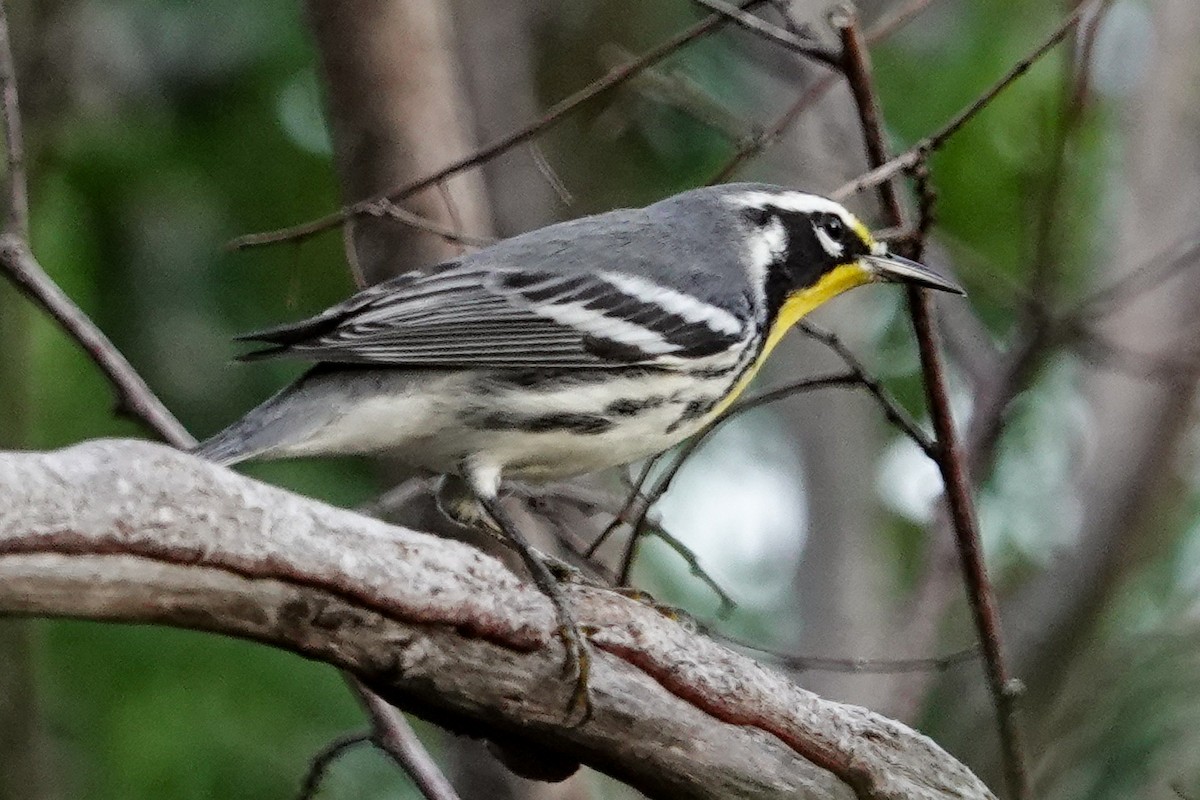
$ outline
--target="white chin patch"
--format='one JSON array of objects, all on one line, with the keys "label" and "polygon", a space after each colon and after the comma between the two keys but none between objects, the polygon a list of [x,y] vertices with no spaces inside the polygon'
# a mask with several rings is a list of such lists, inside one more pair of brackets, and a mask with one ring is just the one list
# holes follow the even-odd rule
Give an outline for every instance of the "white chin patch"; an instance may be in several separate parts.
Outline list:
[{"label": "white chin patch", "polygon": [[843,254],[845,247],[835,240],[820,226],[814,226],[814,231],[818,241],[829,256],[833,258],[838,258]]}]

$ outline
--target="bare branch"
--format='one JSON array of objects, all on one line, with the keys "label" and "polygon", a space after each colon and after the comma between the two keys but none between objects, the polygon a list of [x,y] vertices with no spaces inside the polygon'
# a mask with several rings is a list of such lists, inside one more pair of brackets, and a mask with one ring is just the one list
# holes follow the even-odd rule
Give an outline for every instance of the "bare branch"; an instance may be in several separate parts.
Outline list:
[{"label": "bare branch", "polygon": [[[1008,789],[1015,800],[1027,800],[1032,797],[1020,729],[1017,724],[1015,703],[1019,684],[1010,675],[1004,653],[994,593],[986,571],[966,465],[954,424],[929,293],[917,287],[908,287],[909,310],[918,343],[926,391],[938,444],[936,462],[941,474],[973,617],[983,651],[985,670],[996,711]],[[853,14],[848,12],[834,20],[840,31],[843,46],[844,70],[859,111],[869,164],[878,166],[888,161],[867,51]],[[903,225],[903,215],[893,184],[886,179],[876,187],[890,225]]]},{"label": "bare branch", "polygon": [[679,471],[696,450],[713,435],[715,431],[733,417],[757,407],[803,392],[835,386],[851,386],[857,383],[856,376],[848,373],[813,377],[801,380],[780,388],[768,391],[739,403],[681,446],[675,458],[657,479],[652,489],[645,493],[644,499],[638,499],[651,472],[648,468],[633,488],[626,509],[637,508],[637,513],[630,525],[632,531],[624,550],[618,571],[618,585],[628,585],[632,566],[641,537],[650,531],[648,516],[653,507],[669,489]]},{"label": "bare branch", "polygon": [[836,199],[841,200],[870,188],[885,185],[892,178],[913,168],[927,158],[929,154],[939,149],[968,122],[989,105],[1002,92],[1027,72],[1029,68],[1062,41],[1075,27],[1090,8],[1090,4],[1081,4],[1075,11],[1064,19],[1057,28],[1031,52],[1019,61],[1002,77],[935,132],[925,137],[900,155],[879,162],[872,170],[845,184],[831,195]]},{"label": "bare branch", "polygon": [[720,0],[694,0],[692,1],[728,18],[740,27],[785,49],[812,59],[832,68],[837,68],[840,62],[838,54],[811,40],[806,40],[785,29],[772,24],[741,9]]},{"label": "bare branch", "polygon": [[[1089,91],[1092,52],[1099,28],[1111,5],[1110,0],[1096,0],[1095,11],[1081,32],[1077,24],[1072,26],[1080,56],[1077,62],[1074,58],[1064,59],[1065,77],[1061,87],[1061,113],[1050,146],[1050,164],[1046,171],[1039,212],[1035,215],[1033,245],[1028,267],[1030,277],[1026,295],[1024,314],[1029,327],[1048,324],[1048,310],[1054,306],[1059,285],[1053,270],[1061,252],[1059,229],[1062,220],[1061,199],[1068,176],[1068,149],[1075,139],[1082,122]],[[1082,2],[1076,10],[1077,15],[1085,9]]]},{"label": "bare branch", "polygon": [[937,457],[937,444],[918,424],[875,375],[871,373],[845,344],[835,334],[807,321],[801,321],[798,326],[805,334],[828,347],[840,358],[860,385],[872,395],[883,409],[886,419],[906,435],[931,459]]},{"label": "bare branch", "polygon": [[[395,189],[384,195],[355,203],[320,218],[288,228],[238,237],[228,244],[228,249],[239,250],[287,241],[299,241],[340,226],[349,218],[367,213],[369,208],[380,200],[398,201],[464,170],[477,166],[518,145],[530,140],[552,126],[587,101],[629,80],[694,40],[714,31],[727,21],[725,17],[714,14],[662,43],[639,58],[612,70],[599,79],[555,104],[539,119],[466,156],[427,176]],[[765,0],[744,0],[739,7],[747,9]]]},{"label": "bare branch", "polygon": [[356,677],[348,673],[343,673],[349,686],[359,699],[374,725],[371,740],[397,764],[410,778],[427,800],[459,800],[458,795],[425,748],[403,715],[370,690]]},{"label": "bare branch", "polygon": [[531,141],[528,148],[534,164],[539,173],[550,187],[563,205],[567,207],[574,205],[574,197],[548,159],[539,144],[535,141]]},{"label": "bare branch", "polygon": [[[765,150],[779,140],[801,114],[816,103],[825,93],[837,83],[837,74],[827,74],[809,86],[775,122],[764,131],[739,146],[733,156],[706,181],[706,185],[714,185],[728,180],[742,164]],[[868,36],[868,41],[873,44],[883,40],[904,26],[928,6],[932,0],[911,0],[904,7],[872,29]]]},{"label": "bare branch", "polygon": [[1091,321],[1108,314],[1135,300],[1139,295],[1151,292],[1165,282],[1181,274],[1194,265],[1196,256],[1200,253],[1200,230],[1191,236],[1179,241],[1124,273],[1121,277],[1092,293],[1077,305],[1070,316],[1079,321]]},{"label": "bare branch", "polygon": [[23,239],[11,233],[0,235],[0,268],[17,287],[51,316],[66,333],[78,343],[106,376],[116,392],[120,409],[147,423],[157,434],[176,447],[188,447],[196,442],[155,395],[142,378],[99,328],[82,311],[46,274]]},{"label": "bare branch", "polygon": [[[862,387],[878,400],[886,418],[908,436],[930,457],[934,457],[936,446],[888,391],[835,335],[804,321],[799,325],[806,333],[834,350],[849,369],[847,373],[819,376],[800,380],[741,401],[682,446],[669,466],[662,473],[651,490],[642,494],[651,473],[653,464],[648,464],[634,485],[624,505],[610,524],[584,553],[590,558],[623,522],[628,522],[632,532],[623,552],[617,578],[618,585],[627,586],[641,536],[657,533],[685,559],[696,573],[699,568],[698,562],[690,552],[675,546],[675,538],[665,531],[648,524],[649,513],[665,493],[684,464],[715,430],[732,418],[747,411],[808,391],[833,387]],[[729,596],[702,570],[699,575],[721,596],[723,611],[729,608]]]},{"label": "bare branch", "polygon": [[158,445],[129,441],[96,441],[50,454],[0,454],[0,613],[159,623],[219,632],[282,647],[351,671],[385,699],[456,730],[540,747],[577,757],[658,798],[993,798],[987,788],[928,739],[863,709],[823,700],[733,651],[696,635],[653,609],[606,590],[579,585],[566,588],[597,653],[593,678],[595,715],[581,726],[566,725],[562,711],[572,687],[558,676],[562,658],[550,602],[491,558],[466,545],[392,526],[290,494]]},{"label": "bare branch", "polygon": [[435,221],[409,211],[388,199],[381,199],[363,210],[362,215],[394,220],[409,227],[434,234],[449,242],[475,247],[485,247],[496,242],[492,238],[463,234],[453,227],[443,225]]},{"label": "bare branch", "polygon": [[352,748],[371,742],[371,733],[360,733],[341,736],[328,743],[313,757],[296,800],[314,800],[317,796],[325,777],[333,763]]},{"label": "bare branch", "polygon": [[722,635],[717,638],[740,648],[762,654],[774,662],[798,672],[815,671],[873,674],[891,674],[909,672],[942,672],[958,665],[970,662],[979,656],[979,647],[968,647],[944,656],[937,657],[902,659],[858,658],[840,658],[824,656],[811,656],[780,652],[749,643],[732,637]]}]

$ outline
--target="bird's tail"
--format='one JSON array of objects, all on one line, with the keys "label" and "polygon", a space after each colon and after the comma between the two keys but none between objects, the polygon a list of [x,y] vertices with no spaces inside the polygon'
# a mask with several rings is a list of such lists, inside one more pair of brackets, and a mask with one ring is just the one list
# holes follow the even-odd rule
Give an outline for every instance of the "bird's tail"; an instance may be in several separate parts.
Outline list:
[{"label": "bird's tail", "polygon": [[321,396],[313,397],[296,390],[308,380],[307,375],[256,407],[239,420],[193,448],[191,454],[219,464],[228,466],[252,459],[279,458],[297,455],[292,448],[304,441],[327,420],[327,405],[320,402]]},{"label": "bird's tail", "polygon": [[197,457],[225,466],[230,466],[253,458],[270,448],[253,446],[253,436],[242,419],[194,447],[190,452]]}]

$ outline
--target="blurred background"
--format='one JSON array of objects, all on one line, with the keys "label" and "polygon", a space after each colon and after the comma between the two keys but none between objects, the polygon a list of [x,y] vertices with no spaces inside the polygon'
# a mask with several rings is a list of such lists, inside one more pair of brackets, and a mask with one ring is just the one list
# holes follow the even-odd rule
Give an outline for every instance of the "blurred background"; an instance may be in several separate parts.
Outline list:
[{"label": "blurred background", "polygon": [[[1200,462],[1191,421],[1198,375],[1196,241],[1200,230],[1200,6],[1192,0],[1114,0],[1096,5],[1074,34],[950,141],[930,162],[939,202],[926,258],[961,277],[970,299],[940,302],[955,401],[971,452],[981,523],[1015,672],[1028,687],[1023,709],[1039,798],[1200,798]],[[33,247],[48,272],[96,320],[191,431],[202,438],[237,417],[300,371],[290,364],[233,365],[232,334],[313,313],[355,289],[346,254],[368,280],[457,253],[460,246],[378,219],[304,242],[232,254],[222,246],[239,233],[287,225],[417,178],[534,119],[563,97],[704,16],[685,0],[311,0],[29,0],[9,4],[31,170]],[[781,652],[840,659],[934,659],[974,642],[949,534],[937,517],[938,473],[862,390],[831,389],[766,406],[729,422],[686,466],[653,519],[688,545],[738,605],[721,620],[718,600],[675,553],[651,537],[639,551],[634,582],[724,633]],[[293,797],[312,755],[331,738],[365,724],[335,670],[248,643],[180,631],[60,621],[0,621],[0,800]],[[823,79],[824,70],[741,32],[725,29],[682,49],[642,77],[588,103],[539,138],[415,198],[407,207],[477,237],[502,236],[598,210],[645,203],[704,182]],[[1076,4],[1038,0],[871,1],[860,6],[866,28],[885,31],[872,52],[887,127],[896,152],[938,127],[1032,49]],[[95,437],[144,435],[136,424],[115,418],[109,386],[80,350],[9,287],[0,283],[0,447],[47,449]],[[927,732],[999,788],[994,722],[978,662],[968,657],[916,672],[796,671],[803,686],[896,716]],[[735,176],[829,192],[866,169],[849,93],[837,82]],[[918,362],[900,291],[878,287],[841,299],[819,315],[926,426]],[[478,745],[421,725],[420,734],[466,798],[627,798],[635,793],[586,770],[563,785],[538,785],[512,778]],[[251,466],[253,476],[341,505],[366,503],[396,480],[395,471],[351,459]],[[419,797],[382,755],[361,749],[334,766],[324,798]],[[763,389],[840,367],[827,348],[796,333],[758,383]],[[792,0],[789,13],[831,43],[824,3]],[[879,213],[865,195],[855,208],[877,224]],[[898,28],[887,21],[918,5],[922,10]],[[619,491],[619,475],[594,484]]]}]

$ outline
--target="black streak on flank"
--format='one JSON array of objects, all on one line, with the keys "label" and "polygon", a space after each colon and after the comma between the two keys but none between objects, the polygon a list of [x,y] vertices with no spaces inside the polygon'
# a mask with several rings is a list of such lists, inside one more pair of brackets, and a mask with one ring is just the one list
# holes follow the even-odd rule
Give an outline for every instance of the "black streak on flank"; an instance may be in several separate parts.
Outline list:
[{"label": "black streak on flank", "polygon": [[614,401],[605,408],[605,413],[626,417],[634,416],[643,411],[661,407],[667,401],[661,396],[651,396],[641,399],[622,399]]},{"label": "black streak on flank", "polygon": [[472,427],[482,430],[514,430],[533,433],[566,432],[584,435],[595,435],[605,433],[613,427],[614,421],[599,414],[569,413],[554,413],[542,415],[524,415],[505,412],[475,410],[463,415],[463,421]]},{"label": "black streak on flank", "polygon": [[688,401],[682,413],[666,430],[667,433],[672,433],[684,424],[702,417],[708,413],[716,406],[717,398],[707,398]]},{"label": "black streak on flank", "polygon": [[487,396],[499,394],[515,389],[534,391],[556,391],[577,386],[587,386],[612,380],[614,375],[630,378],[648,378],[665,374],[674,374],[658,368],[629,366],[625,367],[607,367],[590,369],[541,367],[533,368],[496,369],[484,373],[474,382],[472,391]]}]

